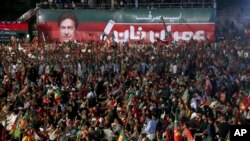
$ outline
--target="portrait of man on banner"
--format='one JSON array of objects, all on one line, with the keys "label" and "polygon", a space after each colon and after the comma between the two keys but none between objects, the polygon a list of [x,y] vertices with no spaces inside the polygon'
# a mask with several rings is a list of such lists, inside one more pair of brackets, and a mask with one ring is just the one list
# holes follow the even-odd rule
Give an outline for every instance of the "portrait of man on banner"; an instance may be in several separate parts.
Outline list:
[{"label": "portrait of man on banner", "polygon": [[72,12],[65,12],[61,14],[58,19],[59,38],[59,40],[61,43],[76,42],[77,31],[79,23],[77,18],[75,14]]}]

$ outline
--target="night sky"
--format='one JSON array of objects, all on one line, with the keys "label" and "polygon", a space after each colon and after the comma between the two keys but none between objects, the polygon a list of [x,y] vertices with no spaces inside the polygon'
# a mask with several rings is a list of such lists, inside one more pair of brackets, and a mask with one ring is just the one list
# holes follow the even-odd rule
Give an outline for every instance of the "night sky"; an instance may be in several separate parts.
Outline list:
[{"label": "night sky", "polygon": [[18,18],[23,14],[33,7],[35,7],[36,2],[38,2],[41,0],[0,0],[0,21],[14,21]]}]

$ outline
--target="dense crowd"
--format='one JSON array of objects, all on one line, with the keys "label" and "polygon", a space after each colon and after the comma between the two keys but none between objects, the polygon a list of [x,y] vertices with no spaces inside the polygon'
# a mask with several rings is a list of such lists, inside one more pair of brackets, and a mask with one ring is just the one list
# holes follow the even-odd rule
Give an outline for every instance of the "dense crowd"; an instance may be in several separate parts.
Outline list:
[{"label": "dense crowd", "polygon": [[0,118],[2,122],[0,132],[2,140],[21,140],[25,141],[38,140],[57,140],[110,141],[125,138],[129,141],[161,141],[171,141],[178,138],[201,140],[226,140],[229,129],[229,125],[250,123],[250,87],[249,44],[244,41],[222,39],[216,42],[208,41],[182,41],[165,44],[160,42],[150,44],[141,42],[125,43],[118,44],[114,43],[109,44],[91,41],[86,42],[61,44],[55,43],[49,43],[39,44],[35,41],[31,43],[17,42],[7,45],[0,45],[0,93],[1,109]]}]

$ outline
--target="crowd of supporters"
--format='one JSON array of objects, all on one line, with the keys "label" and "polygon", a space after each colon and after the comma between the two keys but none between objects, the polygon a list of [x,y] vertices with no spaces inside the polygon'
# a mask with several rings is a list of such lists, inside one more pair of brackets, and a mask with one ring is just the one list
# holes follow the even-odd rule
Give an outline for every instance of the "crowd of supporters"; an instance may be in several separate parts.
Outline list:
[{"label": "crowd of supporters", "polygon": [[224,140],[228,137],[229,125],[250,124],[250,88],[249,43],[245,40],[228,32],[228,36],[216,41],[197,41],[193,40],[168,43],[157,42],[153,44],[141,42],[121,43],[86,41],[65,44],[53,43],[39,43],[35,40],[31,43],[23,41],[16,42],[6,45],[0,45],[0,92],[1,110],[0,114],[1,126],[1,140],[21,140],[26,141],[35,140],[39,141],[52,140],[115,141],[122,138],[131,141],[168,141],[185,139],[206,140]]}]

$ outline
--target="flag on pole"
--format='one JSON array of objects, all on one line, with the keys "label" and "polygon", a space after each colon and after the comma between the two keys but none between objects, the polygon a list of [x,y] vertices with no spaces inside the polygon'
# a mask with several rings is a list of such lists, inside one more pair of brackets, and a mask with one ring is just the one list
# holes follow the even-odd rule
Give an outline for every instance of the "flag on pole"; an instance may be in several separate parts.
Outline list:
[{"label": "flag on pole", "polygon": [[226,139],[225,137],[225,141],[230,141],[230,130],[227,134]]},{"label": "flag on pole", "polygon": [[117,141],[127,141],[125,136],[124,133],[123,129],[120,133],[119,137]]},{"label": "flag on pole", "polygon": [[46,39],[44,33],[42,31],[42,38],[45,43],[46,41]]},{"label": "flag on pole", "polygon": [[13,126],[12,124],[12,129],[11,133],[12,133],[14,139],[19,139],[21,134],[21,129],[19,124],[20,120],[19,118],[16,123],[15,122]]},{"label": "flag on pole", "polygon": [[29,113],[28,114],[28,109],[27,109],[24,115],[20,121],[19,125],[20,123],[20,128],[22,129],[26,129],[25,128],[28,122],[27,121],[29,117],[28,115]]},{"label": "flag on pole", "polygon": [[27,120],[29,115],[29,113],[28,109],[27,109],[23,117],[26,121]]},{"label": "flag on pole", "polygon": [[55,89],[54,92],[54,96],[56,103],[59,103],[61,100],[61,91],[59,89]]},{"label": "flag on pole", "polygon": [[243,110],[247,110],[247,109],[250,105],[250,96],[246,96],[242,98],[240,102],[240,109]]},{"label": "flag on pole", "polygon": [[20,126],[17,126],[15,130],[13,131],[13,135],[14,139],[19,139],[21,134],[21,130]]},{"label": "flag on pole", "polygon": [[128,110],[129,106],[132,102],[133,99],[136,94],[137,93],[133,90],[130,94],[128,100],[126,109]]},{"label": "flag on pole", "polygon": [[182,137],[180,129],[179,120],[179,111],[180,110],[176,109],[175,117],[174,126],[174,141],[182,141]]},{"label": "flag on pole", "polygon": [[107,39],[107,36],[104,32],[101,36],[101,40],[103,41]]},{"label": "flag on pole", "polygon": [[187,141],[194,141],[193,135],[192,135],[191,131],[187,128],[185,128],[185,130]]},{"label": "flag on pole", "polygon": [[113,27],[115,24],[116,23],[112,20],[109,20],[109,21],[105,28],[103,32],[103,34],[101,34],[100,39],[103,41],[107,39],[107,37],[111,31]]},{"label": "flag on pole", "polygon": [[58,73],[62,72],[62,68],[60,64],[56,63],[58,64],[55,64],[54,69],[53,67],[54,71],[56,71]]},{"label": "flag on pole", "polygon": [[182,99],[184,103],[188,103],[190,96],[189,89],[187,87],[186,89],[182,96]]}]

